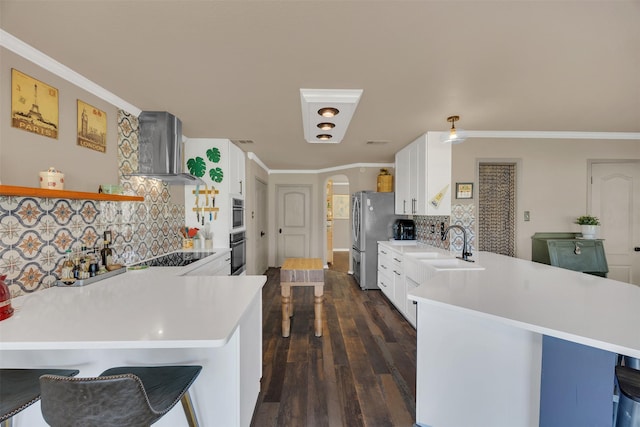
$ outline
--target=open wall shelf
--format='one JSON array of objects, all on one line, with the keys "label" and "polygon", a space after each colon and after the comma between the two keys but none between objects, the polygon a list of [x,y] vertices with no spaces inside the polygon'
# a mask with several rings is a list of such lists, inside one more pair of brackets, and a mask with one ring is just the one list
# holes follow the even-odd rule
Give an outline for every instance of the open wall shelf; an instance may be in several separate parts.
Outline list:
[{"label": "open wall shelf", "polygon": [[60,190],[55,190],[27,187],[0,185],[0,196],[38,197],[43,198],[79,199],[86,200],[119,201],[144,201],[144,197],[138,196],[130,196],[110,194]]}]

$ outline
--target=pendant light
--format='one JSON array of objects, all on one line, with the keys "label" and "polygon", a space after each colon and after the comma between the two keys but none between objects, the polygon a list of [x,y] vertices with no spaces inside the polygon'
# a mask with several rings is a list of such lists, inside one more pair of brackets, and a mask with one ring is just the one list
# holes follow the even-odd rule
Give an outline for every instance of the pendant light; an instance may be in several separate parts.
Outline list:
[{"label": "pendant light", "polygon": [[459,116],[455,115],[447,117],[447,122],[451,123],[451,127],[448,134],[443,134],[442,141],[443,143],[457,144],[463,142],[466,138],[465,132],[461,129],[456,129],[455,124],[460,118]]}]

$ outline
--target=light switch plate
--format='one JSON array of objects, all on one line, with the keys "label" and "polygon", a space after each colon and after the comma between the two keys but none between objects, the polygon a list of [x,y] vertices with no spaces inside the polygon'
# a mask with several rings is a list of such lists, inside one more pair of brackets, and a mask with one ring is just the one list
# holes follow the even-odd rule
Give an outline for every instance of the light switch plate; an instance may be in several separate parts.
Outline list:
[{"label": "light switch plate", "polygon": [[530,211],[524,211],[524,221],[530,221]]}]

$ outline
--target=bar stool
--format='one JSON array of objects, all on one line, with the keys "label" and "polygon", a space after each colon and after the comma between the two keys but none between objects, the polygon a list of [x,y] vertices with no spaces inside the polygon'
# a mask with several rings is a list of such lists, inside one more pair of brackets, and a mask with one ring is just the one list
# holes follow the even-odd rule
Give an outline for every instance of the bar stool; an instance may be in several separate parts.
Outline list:
[{"label": "bar stool", "polygon": [[620,390],[615,427],[640,427],[640,371],[626,366],[617,365],[615,369],[616,379]]},{"label": "bar stool", "polygon": [[3,427],[10,427],[12,424],[12,417],[40,399],[40,387],[39,380],[40,376],[47,374],[52,374],[64,377],[70,377],[78,374],[79,370],[55,369],[0,369],[0,422]]},{"label": "bar stool", "polygon": [[41,394],[41,408],[44,419],[51,427],[138,427],[149,426],[161,418],[181,400],[190,427],[198,426],[188,390],[201,371],[202,366],[158,366],[154,367],[119,367],[108,369],[97,377],[83,378],[69,378],[53,375],[45,375],[40,378]]}]

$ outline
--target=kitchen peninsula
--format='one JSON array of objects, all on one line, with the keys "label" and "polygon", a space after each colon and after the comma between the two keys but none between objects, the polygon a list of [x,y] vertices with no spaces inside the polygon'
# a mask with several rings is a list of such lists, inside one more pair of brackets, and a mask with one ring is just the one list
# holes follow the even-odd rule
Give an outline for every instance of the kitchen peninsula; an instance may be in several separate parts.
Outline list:
[{"label": "kitchen peninsula", "polygon": [[[198,420],[202,426],[249,426],[259,390],[262,367],[262,287],[267,279],[263,276],[197,276],[200,261],[185,267],[154,267],[132,271],[82,287],[54,287],[16,298],[12,302],[16,314],[0,323],[0,368],[74,366],[81,371],[79,376],[93,376],[110,367],[128,365],[192,364],[203,366],[203,370],[190,390]],[[36,404],[14,417],[14,426],[46,426],[40,415],[40,406]],[[181,407],[178,405],[155,425],[161,426],[179,426],[187,424]]]},{"label": "kitchen peninsula", "polygon": [[581,426],[586,425],[611,426],[613,413],[614,369],[617,353],[640,358],[640,287],[629,284],[492,253],[480,252],[474,256],[476,270],[443,270],[437,272],[420,258],[426,252],[435,252],[434,257],[457,255],[425,246],[422,250],[397,248],[405,253],[405,262],[421,265],[420,286],[410,291],[408,298],[417,302],[417,425],[434,427],[472,426],[483,427]]}]

